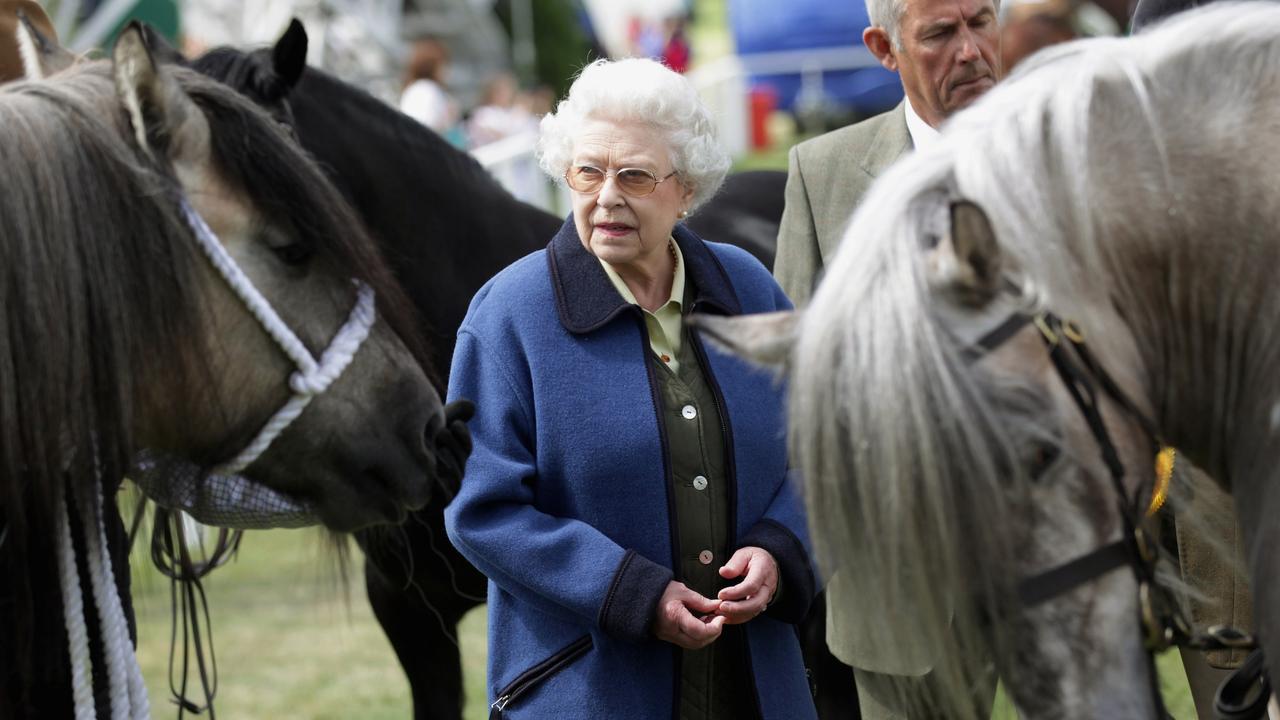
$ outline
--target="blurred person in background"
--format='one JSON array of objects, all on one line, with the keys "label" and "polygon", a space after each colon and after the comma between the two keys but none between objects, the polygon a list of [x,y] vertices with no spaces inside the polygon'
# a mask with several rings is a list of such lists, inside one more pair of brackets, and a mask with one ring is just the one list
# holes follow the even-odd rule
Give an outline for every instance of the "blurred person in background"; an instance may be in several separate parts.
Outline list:
[{"label": "blurred person in background", "polygon": [[647,58],[587,65],[555,112],[542,119],[538,156],[544,170],[572,189],[572,214],[546,248],[507,267],[477,293],[459,330],[448,395],[475,399],[474,448],[461,490],[444,515],[451,542],[490,579],[488,698],[496,713],[539,718],[640,718],[802,720],[816,717],[794,624],[806,615],[815,587],[801,502],[788,477],[781,389],[770,374],[706,345],[683,321],[692,311],[732,315],[780,310],[790,305],[763,265],[737,247],[704,241],[679,222],[716,192],[730,166],[709,114],[688,79]]},{"label": "blurred person in background", "polygon": [[1024,0],[1010,2],[1005,9],[1001,23],[1001,48],[1002,64],[1006,72],[1010,71],[1022,60],[1043,47],[1075,39],[1078,35],[1070,20],[1075,4],[1072,0]]},{"label": "blurred person in background", "polygon": [[1115,36],[1123,33],[1124,25],[1117,23],[1107,9],[1091,0],[1009,0],[1001,10],[1002,37],[1001,41],[1003,70],[1007,75],[1017,64],[1043,47],[1083,37]]},{"label": "blurred person in background", "polygon": [[500,73],[492,78],[486,85],[479,104],[472,112],[466,123],[467,135],[471,147],[478,147],[510,137],[537,131],[537,119],[522,102],[516,79],[509,73]]},{"label": "blurred person in background", "polygon": [[[788,176],[774,271],[781,286],[798,306],[807,303],[824,267],[841,242],[848,220],[875,179],[903,155],[936,141],[945,119],[976,101],[1002,77],[998,0],[865,0],[870,24],[863,34],[863,43],[885,68],[898,73],[906,96],[901,104],[883,114],[796,145],[790,152]],[[935,682],[929,670],[935,660],[924,653],[882,652],[851,630],[859,613],[879,610],[857,608],[839,567],[833,567],[826,591],[826,642],[833,656],[852,667],[862,716],[868,720],[907,719],[906,698],[930,696]],[[988,716],[993,703],[995,686],[994,677],[973,690],[973,708],[958,713]],[[948,708],[941,708],[926,717],[948,718]]]},{"label": "blurred person in background", "polygon": [[664,34],[661,26],[639,15],[633,15],[628,22],[628,37],[632,56],[637,57],[657,59],[661,58],[666,44]]},{"label": "blurred person in background", "polygon": [[457,146],[464,146],[465,139],[459,127],[460,114],[457,103],[448,93],[445,80],[449,59],[448,49],[440,39],[425,37],[414,41],[410,47],[409,59],[405,68],[399,105],[400,111],[430,128]]},{"label": "blurred person in background", "polygon": [[682,74],[688,71],[691,58],[691,48],[686,35],[687,18],[682,15],[675,15],[666,19],[664,23],[667,40],[662,55],[663,62],[671,69]]}]

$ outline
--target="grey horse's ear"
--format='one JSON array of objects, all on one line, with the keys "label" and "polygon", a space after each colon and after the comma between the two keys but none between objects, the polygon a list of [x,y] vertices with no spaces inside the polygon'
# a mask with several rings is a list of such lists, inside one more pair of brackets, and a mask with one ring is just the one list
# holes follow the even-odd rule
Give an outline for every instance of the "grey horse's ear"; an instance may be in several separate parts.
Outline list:
[{"label": "grey horse's ear", "polygon": [[933,247],[927,251],[927,271],[930,284],[937,290],[952,295],[963,304],[979,307],[990,301],[1000,291],[1002,280],[1002,256],[991,221],[979,205],[967,200],[958,200],[949,205],[949,232]]},{"label": "grey horse's ear", "polygon": [[18,8],[17,13],[17,22],[14,29],[24,72],[25,79],[36,80],[46,78],[71,66],[76,62],[76,56],[58,43],[56,36],[43,30],[23,8]]},{"label": "grey horse's ear", "polygon": [[703,331],[704,335],[716,345],[757,365],[778,370],[786,369],[794,345],[801,315],[798,311],[777,312],[729,317],[705,315],[695,315],[688,317],[690,325]]},{"label": "grey horse's ear", "polygon": [[203,162],[209,152],[210,130],[205,116],[181,87],[169,68],[157,64],[145,41],[143,28],[139,22],[131,22],[119,36],[112,51],[114,81],[120,102],[126,110],[139,147],[154,157],[166,155],[180,171],[185,166]]}]

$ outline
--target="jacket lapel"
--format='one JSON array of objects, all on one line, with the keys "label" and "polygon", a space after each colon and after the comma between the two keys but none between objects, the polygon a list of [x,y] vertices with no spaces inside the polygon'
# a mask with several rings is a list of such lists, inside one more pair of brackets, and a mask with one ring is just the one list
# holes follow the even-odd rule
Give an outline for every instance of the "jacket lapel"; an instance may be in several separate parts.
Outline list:
[{"label": "jacket lapel", "polygon": [[860,167],[872,177],[877,177],[903,155],[912,149],[912,142],[906,122],[904,100],[889,113],[879,128],[872,142],[867,145],[865,150],[858,162]]}]

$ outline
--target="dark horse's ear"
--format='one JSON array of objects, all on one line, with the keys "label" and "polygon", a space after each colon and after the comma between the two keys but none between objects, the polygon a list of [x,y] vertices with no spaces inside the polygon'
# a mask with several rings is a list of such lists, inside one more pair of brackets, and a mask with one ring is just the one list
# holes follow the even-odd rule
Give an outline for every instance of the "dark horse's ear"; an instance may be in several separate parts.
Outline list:
[{"label": "dark horse's ear", "polygon": [[1002,256],[993,227],[987,215],[979,205],[967,200],[958,200],[949,204],[949,231],[944,239],[928,251],[927,268],[929,282],[934,288],[952,295],[963,304],[979,307],[991,300],[1002,287]]},{"label": "dark horse's ear", "polygon": [[297,18],[293,18],[285,32],[277,42],[272,51],[272,61],[278,84],[274,90],[279,94],[271,100],[278,100],[289,94],[299,81],[306,67],[306,59],[308,48],[308,38],[305,28]]},{"label": "dark horse's ear", "polygon": [[162,64],[169,64],[183,66],[189,66],[187,58],[169,42],[167,38],[151,25],[144,22],[139,22],[142,36],[147,48],[156,62]]},{"label": "dark horse's ear", "polygon": [[169,68],[157,64],[144,39],[144,28],[136,21],[130,23],[120,34],[112,50],[113,74],[118,98],[126,111],[138,146],[156,160],[165,155],[179,171],[200,166],[207,161],[210,145],[210,128],[203,113],[181,87]]}]

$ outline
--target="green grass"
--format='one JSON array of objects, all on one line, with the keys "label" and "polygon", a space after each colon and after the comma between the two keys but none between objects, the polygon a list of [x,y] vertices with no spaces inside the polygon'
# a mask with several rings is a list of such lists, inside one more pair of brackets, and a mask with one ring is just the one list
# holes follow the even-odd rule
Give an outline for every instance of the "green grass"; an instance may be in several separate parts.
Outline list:
[{"label": "green grass", "polygon": [[[340,583],[328,541],[314,529],[247,533],[237,560],[213,573],[206,583],[219,670],[218,712],[221,717],[249,720],[289,717],[322,720],[359,717],[363,720],[402,719],[410,716],[410,692],[393,652],[372,615],[364,595],[359,556],[354,559],[347,584]],[[155,718],[176,716],[176,709],[169,701],[166,673],[170,631],[168,585],[135,549],[133,588],[139,627],[139,658],[150,692]],[[484,683],[486,649],[484,608],[480,607],[465,617],[459,633],[463,651],[468,720],[487,718]],[[1195,717],[1177,653],[1167,653],[1159,659],[1167,703],[1175,719],[1188,720]],[[1015,717],[1006,700],[998,698],[996,718]]]},{"label": "green grass", "polygon": [[[227,718],[364,718],[372,720],[410,717],[411,705],[408,684],[365,598],[359,557],[353,563],[346,586],[339,579],[331,548],[317,530],[281,531],[248,533],[236,560],[213,573],[206,582],[218,669],[217,713]],[[155,717],[175,715],[166,680],[170,631],[170,602],[167,582],[152,569],[149,561],[134,550],[134,603],[139,623],[139,659],[150,693]],[[481,607],[466,617],[460,632],[466,666],[467,720],[487,717],[484,696],[485,616]]]}]

